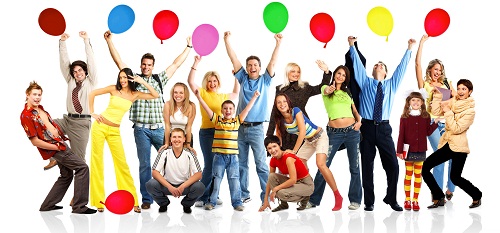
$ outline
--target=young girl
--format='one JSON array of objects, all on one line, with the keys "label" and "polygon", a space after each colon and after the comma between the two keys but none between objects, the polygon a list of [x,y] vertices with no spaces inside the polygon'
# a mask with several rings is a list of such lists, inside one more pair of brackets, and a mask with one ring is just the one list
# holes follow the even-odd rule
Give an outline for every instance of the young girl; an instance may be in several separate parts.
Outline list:
[{"label": "young girl", "polygon": [[[435,122],[431,124],[431,119],[429,114],[426,110],[424,97],[418,92],[411,92],[406,99],[404,109],[400,119],[399,136],[397,146],[397,157],[405,160],[406,173],[405,174],[404,187],[406,198],[404,203],[404,207],[407,211],[412,209],[415,211],[421,210],[418,204],[418,198],[422,180],[421,175],[423,163],[426,158],[427,144],[426,137],[432,134],[437,127],[437,123]],[[413,186],[414,188],[413,199],[410,198],[411,184],[413,173],[415,177]],[[406,156],[403,153],[403,145],[408,143],[409,147]]]}]

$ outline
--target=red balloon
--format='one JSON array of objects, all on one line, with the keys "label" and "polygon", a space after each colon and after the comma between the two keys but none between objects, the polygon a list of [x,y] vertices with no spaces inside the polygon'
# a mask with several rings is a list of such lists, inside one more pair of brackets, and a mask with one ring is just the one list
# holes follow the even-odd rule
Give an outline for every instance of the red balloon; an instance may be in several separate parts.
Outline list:
[{"label": "red balloon", "polygon": [[163,10],[159,12],[158,12],[154,18],[153,23],[153,29],[155,34],[161,41],[162,44],[164,39],[165,40],[166,40],[172,37],[176,32],[178,28],[179,24],[179,20],[176,14],[173,12],[169,10]]},{"label": "red balloon", "polygon": [[428,35],[432,37],[436,37],[442,34],[448,29],[450,22],[450,16],[445,10],[438,8],[431,10],[427,15],[425,19],[424,24],[425,30]]},{"label": "red balloon", "polygon": [[117,190],[109,195],[106,199],[106,203],[100,203],[104,204],[109,211],[116,214],[125,214],[129,212],[133,209],[135,201],[133,196],[129,191],[123,190]]},{"label": "red balloon", "polygon": [[335,31],[335,24],[333,19],[329,14],[325,13],[318,13],[311,18],[310,25],[310,30],[312,34],[318,41],[323,42],[325,43],[324,48],[326,48],[326,44],[332,39]]},{"label": "red balloon", "polygon": [[59,11],[53,8],[47,8],[41,12],[39,16],[38,21],[39,25],[44,32],[50,35],[55,36],[59,36],[63,34],[65,30],[66,25],[64,17]]}]

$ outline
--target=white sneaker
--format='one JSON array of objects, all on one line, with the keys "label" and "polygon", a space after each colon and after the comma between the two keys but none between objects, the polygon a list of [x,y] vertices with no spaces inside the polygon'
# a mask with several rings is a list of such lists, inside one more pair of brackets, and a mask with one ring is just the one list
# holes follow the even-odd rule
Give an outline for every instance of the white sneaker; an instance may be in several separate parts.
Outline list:
[{"label": "white sneaker", "polygon": [[204,203],[203,205],[203,201],[196,201],[194,205],[196,207],[203,207]]},{"label": "white sneaker", "polygon": [[217,205],[222,205],[223,203],[223,201],[222,200],[218,198],[216,202]]},{"label": "white sneaker", "polygon": [[306,209],[314,208],[317,206],[315,205],[310,202],[308,202],[305,208]]},{"label": "white sneaker", "polygon": [[348,209],[353,210],[355,210],[359,208],[360,206],[360,204],[355,202],[351,202],[351,203],[348,207]]}]

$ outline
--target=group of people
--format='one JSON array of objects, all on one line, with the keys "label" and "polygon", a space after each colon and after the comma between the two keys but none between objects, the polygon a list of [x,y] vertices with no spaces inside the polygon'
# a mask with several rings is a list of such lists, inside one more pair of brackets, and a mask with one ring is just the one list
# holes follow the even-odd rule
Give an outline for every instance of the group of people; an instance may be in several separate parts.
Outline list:
[{"label": "group of people", "polygon": [[[51,160],[45,169],[58,165],[61,174],[39,209],[45,211],[63,208],[57,205],[62,199],[73,179],[75,188],[71,203],[74,213],[104,212],[104,142],[108,144],[113,160],[118,189],[128,191],[134,196],[134,212],[150,208],[153,202],[158,203],[160,212],[166,212],[170,201],[168,195],[176,197],[185,196],[181,202],[184,213],[190,213],[193,205],[210,211],[223,203],[219,196],[221,182],[226,171],[230,192],[231,204],[236,211],[244,210],[243,204],[251,201],[249,186],[249,156],[251,148],[260,185],[260,211],[271,208],[270,201],[280,200],[273,212],[290,208],[287,202],[298,202],[298,211],[319,206],[327,183],[333,193],[335,204],[331,210],[337,211],[342,208],[343,198],[339,191],[333,174],[329,167],[337,151],[346,149],[349,163],[350,181],[348,194],[350,211],[358,209],[364,196],[364,211],[373,211],[375,200],[373,175],[375,157],[378,152],[387,177],[387,192],[383,201],[396,211],[404,210],[397,202],[397,186],[399,175],[398,158],[405,160],[405,196],[404,209],[419,211],[418,199],[422,177],[432,192],[433,201],[429,208],[442,206],[453,197],[455,185],[461,188],[473,198],[470,208],[481,206],[481,191],[461,175],[469,150],[465,133],[474,120],[474,99],[470,96],[473,89],[472,82],[464,79],[458,81],[456,91],[446,77],[442,62],[436,59],[429,63],[424,80],[420,61],[424,42],[429,38],[425,34],[421,39],[416,60],[416,75],[420,92],[411,92],[407,97],[401,118],[398,141],[395,147],[389,120],[396,92],[403,80],[415,40],[408,40],[408,47],[391,77],[387,78],[387,67],[382,61],[374,64],[371,78],[367,73],[365,57],[359,52],[356,37],[348,37],[349,47],[344,65],[337,66],[333,73],[322,60],[315,61],[323,75],[321,83],[314,86],[302,80],[300,66],[294,62],[286,65],[284,83],[277,86],[274,101],[270,98],[270,88],[282,38],[281,34],[273,35],[276,43],[266,70],[261,75],[261,62],[258,56],[248,56],[244,68],[230,44],[231,32],[224,32],[225,48],[233,66],[234,84],[232,93],[219,93],[222,81],[218,71],[206,71],[200,87],[195,81],[197,68],[202,58],[196,55],[187,79],[188,85],[177,81],[170,90],[170,100],[164,101],[163,88],[186,59],[192,47],[190,36],[186,40],[187,46],[172,64],[158,74],[153,74],[156,59],[148,52],[141,57],[140,73],[134,73],[122,60],[113,43],[111,31],[105,31],[104,36],[113,60],[119,69],[116,84],[96,89],[97,77],[92,48],[87,32],[79,32],[85,43],[87,61],[69,61],[65,42],[70,36],[64,33],[59,40],[60,66],[67,85],[67,113],[60,119],[53,119],[41,105],[42,89],[36,82],[31,82],[26,92],[26,104],[21,116],[21,123],[32,144],[37,147],[44,159]],[[126,159],[120,132],[120,122],[127,111],[132,122],[139,166],[141,206]],[[321,127],[311,121],[305,108],[310,97],[321,94],[329,120],[325,128]],[[193,122],[197,114],[196,105],[191,101],[189,91],[198,99],[201,115],[201,125],[198,131],[198,139],[204,163],[200,165],[197,153],[193,148]],[[110,94],[109,104],[102,113],[94,113],[94,98],[104,94]],[[443,163],[449,160],[449,174],[447,190],[443,193]],[[316,157],[317,173],[313,179],[309,172],[308,161],[314,153]],[[90,170],[85,161],[85,150],[90,136],[91,142]],[[427,136],[435,152],[427,158]],[[156,158],[151,166],[151,146],[157,150]],[[265,135],[263,123],[268,121],[269,126]],[[411,198],[411,179],[415,176]],[[88,208],[89,201],[97,210]],[[271,156],[268,166],[265,155]]]}]

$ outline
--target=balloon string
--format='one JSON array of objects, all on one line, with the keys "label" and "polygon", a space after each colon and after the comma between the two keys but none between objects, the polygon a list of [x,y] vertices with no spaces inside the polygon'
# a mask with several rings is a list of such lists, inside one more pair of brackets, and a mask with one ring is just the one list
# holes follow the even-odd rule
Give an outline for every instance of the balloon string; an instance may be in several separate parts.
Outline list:
[{"label": "balloon string", "polygon": [[161,41],[161,44],[163,44],[163,40],[159,40]]},{"label": "balloon string", "polygon": [[388,42],[388,35],[386,38],[386,42]]},{"label": "balloon string", "polygon": [[326,42],[323,48],[326,48],[327,44]]},{"label": "balloon string", "polygon": [[100,203],[104,205],[106,204],[101,201],[100,202]]}]

